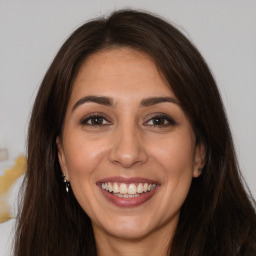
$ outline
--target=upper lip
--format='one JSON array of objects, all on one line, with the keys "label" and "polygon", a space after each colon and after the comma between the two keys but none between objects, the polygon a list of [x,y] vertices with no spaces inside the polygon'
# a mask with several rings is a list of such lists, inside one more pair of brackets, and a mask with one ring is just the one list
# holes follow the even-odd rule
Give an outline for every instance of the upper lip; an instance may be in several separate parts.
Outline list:
[{"label": "upper lip", "polygon": [[154,184],[158,184],[160,183],[155,180],[153,180],[141,177],[126,177],[118,176],[115,176],[111,177],[107,177],[99,180],[95,183],[104,183],[111,182],[124,183],[128,184],[135,183],[145,183]]}]

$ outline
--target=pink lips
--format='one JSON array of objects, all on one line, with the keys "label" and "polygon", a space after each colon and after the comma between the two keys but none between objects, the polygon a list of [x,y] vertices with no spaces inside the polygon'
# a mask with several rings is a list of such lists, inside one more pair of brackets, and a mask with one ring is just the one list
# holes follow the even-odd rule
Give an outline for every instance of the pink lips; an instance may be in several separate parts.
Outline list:
[{"label": "pink lips", "polygon": [[[138,177],[126,178],[118,176],[119,177],[110,177],[97,181],[97,185],[99,186],[100,190],[103,194],[107,200],[108,200],[115,205],[119,207],[135,207],[141,205],[153,197],[159,186],[159,182],[143,178]],[[140,196],[131,198],[123,198],[116,196],[113,194],[103,189],[102,189],[101,185],[102,183],[106,183],[108,182],[113,182],[130,184],[132,183],[136,184],[140,183],[157,184],[156,188],[149,192],[141,194]]]}]

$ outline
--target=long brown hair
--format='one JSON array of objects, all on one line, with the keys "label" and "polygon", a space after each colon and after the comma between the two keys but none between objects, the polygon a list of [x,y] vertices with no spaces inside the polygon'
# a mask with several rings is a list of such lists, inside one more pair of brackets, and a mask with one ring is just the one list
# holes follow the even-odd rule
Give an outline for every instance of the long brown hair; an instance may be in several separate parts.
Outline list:
[{"label": "long brown hair", "polygon": [[111,47],[119,47],[126,46],[138,49],[150,55],[170,85],[170,89],[174,92],[193,127],[197,140],[205,145],[206,151],[206,163],[201,176],[193,181],[188,195],[181,209],[179,222],[171,246],[170,255],[188,256],[211,255],[217,256],[240,255],[256,255],[256,217],[254,200],[245,191],[236,158],[230,130],[220,96],[213,77],[206,63],[196,48],[174,26],[160,18],[148,13],[131,10],[123,10],[112,13],[109,18],[101,18],[87,22],[75,31],[67,40],[61,48],[47,71],[37,95],[31,117],[28,135],[28,159],[27,170],[24,183],[24,194],[16,233],[15,256],[34,256],[97,255],[96,248],[91,222],[76,200],[71,189],[70,193],[66,193],[57,156],[56,137],[61,134],[63,122],[73,83],[80,66],[86,57],[95,52]]}]

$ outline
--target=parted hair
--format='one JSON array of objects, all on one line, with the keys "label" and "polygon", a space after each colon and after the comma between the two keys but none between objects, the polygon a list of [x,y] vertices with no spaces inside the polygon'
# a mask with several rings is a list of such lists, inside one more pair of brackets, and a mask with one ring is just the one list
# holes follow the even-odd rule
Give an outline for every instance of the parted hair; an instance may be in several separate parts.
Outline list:
[{"label": "parted hair", "polygon": [[33,108],[28,131],[27,154],[28,159],[20,205],[20,211],[17,220],[17,226],[14,252],[15,256],[83,256],[97,256],[97,251],[90,219],[80,206],[71,191],[66,194],[57,155],[56,137],[61,135],[64,119],[74,80],[82,63],[89,55],[105,49],[124,46],[140,50],[148,54],[169,83],[170,88],[178,99],[183,110],[191,122],[198,143],[203,143],[206,150],[206,161],[200,177],[193,180],[187,197],[181,209],[179,221],[169,251],[170,256],[256,256],[256,225],[255,202],[247,189],[241,175],[235,153],[230,130],[221,98],[212,74],[200,53],[196,48],[174,25],[155,15],[143,11],[127,10],[113,12],[109,17],[103,17],[87,22],[73,32],[60,49],[49,68],[40,86]]}]

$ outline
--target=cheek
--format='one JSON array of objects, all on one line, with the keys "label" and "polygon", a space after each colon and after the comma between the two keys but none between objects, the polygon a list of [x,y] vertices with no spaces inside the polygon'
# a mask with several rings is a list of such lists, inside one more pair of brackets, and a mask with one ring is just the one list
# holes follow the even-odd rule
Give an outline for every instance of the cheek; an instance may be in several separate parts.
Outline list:
[{"label": "cheek", "polygon": [[162,165],[167,175],[170,176],[182,175],[189,172],[192,174],[193,167],[194,163],[194,146],[192,138],[186,135],[181,134],[178,136],[174,136],[164,140],[159,146],[154,148],[154,153],[155,157],[160,165]]},{"label": "cheek", "polygon": [[106,149],[103,148],[101,143],[95,141],[91,142],[80,136],[69,136],[70,140],[66,142],[68,146],[66,146],[66,161],[72,190],[77,200],[86,213],[91,217],[91,209],[94,203],[90,198],[95,198],[95,193],[92,188],[95,184],[95,178],[98,175],[101,168]]},{"label": "cheek", "polygon": [[194,152],[193,141],[190,137],[182,136],[178,136],[165,142],[165,147],[159,147],[155,152],[155,158],[163,171],[165,185],[168,190],[168,194],[165,196],[174,196],[183,200],[186,196],[190,186],[192,178],[194,165]]},{"label": "cheek", "polygon": [[174,194],[178,197],[182,197],[181,198],[185,197],[189,189],[191,183],[193,170],[193,162],[191,157],[189,161],[189,159],[185,157],[185,154],[178,154],[176,150],[173,155],[173,157],[166,158],[164,162],[163,161],[166,178],[166,182],[168,189],[170,192],[170,194]]},{"label": "cheek", "polygon": [[82,136],[69,136],[70,140],[67,141],[66,154],[66,160],[69,173],[71,182],[72,180],[81,178],[85,176],[91,175],[93,172],[102,161],[103,156],[104,157],[106,149],[105,149],[100,141],[91,141],[86,138]]}]

